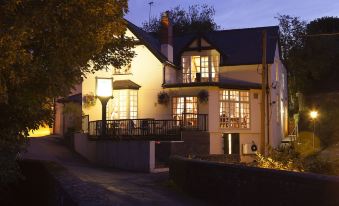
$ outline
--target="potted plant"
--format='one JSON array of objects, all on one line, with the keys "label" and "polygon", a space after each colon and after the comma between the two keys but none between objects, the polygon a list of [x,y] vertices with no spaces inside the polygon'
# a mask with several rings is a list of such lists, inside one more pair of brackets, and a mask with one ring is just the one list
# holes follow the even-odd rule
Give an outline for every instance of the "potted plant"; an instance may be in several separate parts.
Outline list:
[{"label": "potted plant", "polygon": [[168,104],[168,103],[170,99],[170,97],[168,93],[164,91],[160,92],[158,94],[158,103],[161,104]]},{"label": "potted plant", "polygon": [[203,103],[207,103],[208,101],[209,94],[208,91],[205,90],[201,90],[198,94],[197,98],[198,97],[199,102]]},{"label": "potted plant", "polygon": [[96,98],[94,94],[92,93],[88,94],[87,94],[83,96],[83,104],[85,108],[87,108],[95,105],[96,103]]}]

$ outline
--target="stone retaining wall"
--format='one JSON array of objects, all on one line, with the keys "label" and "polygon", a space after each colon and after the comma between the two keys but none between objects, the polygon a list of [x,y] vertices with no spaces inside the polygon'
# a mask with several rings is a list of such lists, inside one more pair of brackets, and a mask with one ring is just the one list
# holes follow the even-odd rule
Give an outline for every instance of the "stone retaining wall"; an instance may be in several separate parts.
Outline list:
[{"label": "stone retaining wall", "polygon": [[269,206],[273,205],[280,206],[294,206],[308,205],[335,206],[339,205],[339,177],[312,174],[308,173],[300,173],[276,170],[257,168],[233,164],[225,164],[198,160],[188,159],[180,157],[172,157],[170,161],[170,177],[176,185],[186,192],[209,201],[222,205],[230,205],[234,206],[251,205]]}]

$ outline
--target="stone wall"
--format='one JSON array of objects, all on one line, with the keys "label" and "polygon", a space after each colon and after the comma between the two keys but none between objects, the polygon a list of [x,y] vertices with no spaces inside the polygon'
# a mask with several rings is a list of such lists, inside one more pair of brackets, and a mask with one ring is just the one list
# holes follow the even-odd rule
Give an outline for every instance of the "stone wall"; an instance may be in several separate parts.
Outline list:
[{"label": "stone wall", "polygon": [[77,177],[70,173],[67,169],[56,163],[52,162],[36,160],[26,160],[19,161],[20,168],[24,177],[18,184],[14,186],[15,196],[15,201],[12,205],[57,206],[67,206],[90,205],[97,206],[114,205],[114,202],[109,199],[110,191],[92,183],[84,182]]},{"label": "stone wall", "polygon": [[334,206],[339,205],[339,177],[319,175],[306,173],[300,173],[276,170],[257,168],[233,164],[226,164],[197,160],[187,159],[180,157],[173,157],[170,161],[170,177],[178,187],[192,195],[221,205],[230,205],[234,206],[249,205],[272,206],[270,205],[289,206],[311,205]]}]

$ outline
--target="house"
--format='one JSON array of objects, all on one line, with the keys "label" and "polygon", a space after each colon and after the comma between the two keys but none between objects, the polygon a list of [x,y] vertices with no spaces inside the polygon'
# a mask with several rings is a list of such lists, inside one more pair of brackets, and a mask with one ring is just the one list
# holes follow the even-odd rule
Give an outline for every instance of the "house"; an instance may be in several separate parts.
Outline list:
[{"label": "house", "polygon": [[[261,123],[262,30],[267,31],[267,55],[269,95],[266,104],[270,107],[267,113],[269,128],[266,143],[274,147],[278,146],[282,138],[287,135],[287,80],[286,69],[281,61],[281,52],[279,44],[279,30],[277,26],[216,31],[199,34],[189,34],[181,36],[173,36],[170,22],[166,13],[162,17],[162,28],[160,36],[148,33],[128,21],[127,36],[135,38],[138,43],[134,49],[136,55],[128,66],[119,70],[111,67],[108,71],[99,71],[93,74],[88,74],[75,93],[61,102],[75,101],[75,97],[81,93],[83,100],[92,97],[95,93],[97,77],[113,78],[113,98],[108,102],[106,114],[109,127],[112,132],[106,135],[115,136],[144,136],[146,129],[149,137],[171,137],[175,128],[180,126],[180,130],[176,130],[174,137],[178,137],[189,143],[209,154],[239,154],[244,161],[252,154],[256,147],[260,147]],[[84,124],[83,130],[91,136],[99,135],[101,122],[101,105],[99,100],[89,106],[82,102],[82,111],[89,122]],[[57,121],[55,131],[60,134],[66,131],[59,108],[56,115]]]}]

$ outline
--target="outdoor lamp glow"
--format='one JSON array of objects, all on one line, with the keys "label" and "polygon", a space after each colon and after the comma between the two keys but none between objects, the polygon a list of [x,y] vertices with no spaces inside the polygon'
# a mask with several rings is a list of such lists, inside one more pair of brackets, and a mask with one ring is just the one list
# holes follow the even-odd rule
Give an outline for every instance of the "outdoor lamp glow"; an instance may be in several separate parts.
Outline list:
[{"label": "outdoor lamp glow", "polygon": [[113,93],[113,79],[111,78],[101,78],[97,77],[96,80],[96,96],[101,97],[112,97]]},{"label": "outdoor lamp glow", "polygon": [[107,129],[106,124],[106,107],[108,102],[112,97],[113,99],[113,78],[102,78],[96,77],[96,95],[100,101],[102,105],[102,117],[101,132],[101,136],[105,136],[107,131],[105,130]]},{"label": "outdoor lamp glow", "polygon": [[313,125],[313,150],[315,150],[315,121],[318,116],[318,112],[316,110],[312,110],[311,112],[310,110],[310,118],[312,119]]},{"label": "outdoor lamp glow", "polygon": [[314,110],[310,112],[310,116],[312,120],[313,118],[313,120],[317,118],[318,116],[318,112]]}]

